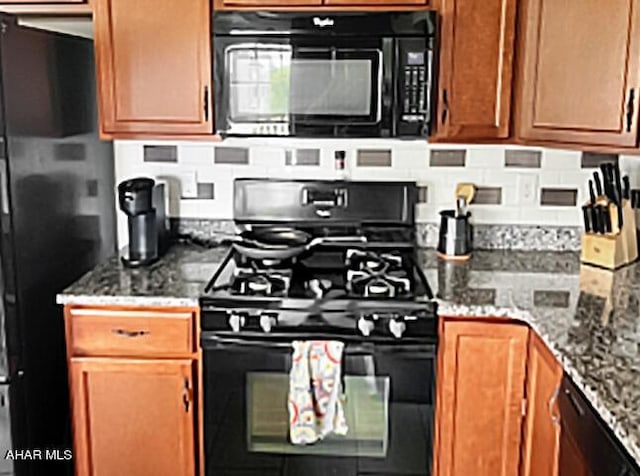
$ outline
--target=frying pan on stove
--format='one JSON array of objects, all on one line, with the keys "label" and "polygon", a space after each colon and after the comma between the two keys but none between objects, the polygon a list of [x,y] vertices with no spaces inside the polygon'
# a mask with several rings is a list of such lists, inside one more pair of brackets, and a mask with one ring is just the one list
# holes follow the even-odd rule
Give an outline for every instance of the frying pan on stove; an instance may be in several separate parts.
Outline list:
[{"label": "frying pan on stove", "polygon": [[366,236],[342,236],[313,238],[310,234],[298,229],[287,227],[272,227],[245,232],[241,234],[238,240],[231,243],[235,250],[248,258],[260,260],[283,260],[293,258],[321,244],[334,243],[351,243],[355,242],[362,243],[366,242]]}]

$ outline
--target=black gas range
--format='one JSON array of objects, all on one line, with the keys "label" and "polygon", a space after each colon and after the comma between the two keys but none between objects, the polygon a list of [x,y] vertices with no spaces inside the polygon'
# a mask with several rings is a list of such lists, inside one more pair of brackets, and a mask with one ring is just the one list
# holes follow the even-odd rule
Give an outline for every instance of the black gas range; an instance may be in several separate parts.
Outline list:
[{"label": "black gas range", "polygon": [[[201,297],[201,345],[203,349],[206,474],[267,475],[289,476],[337,474],[348,476],[370,474],[430,476],[437,328],[437,306],[426,278],[417,262],[414,223],[416,185],[411,183],[302,181],[240,179],[235,181],[234,210],[238,236]],[[330,438],[305,448],[289,443],[287,431],[287,394],[292,342],[296,340],[338,340],[345,343],[343,366],[350,430],[346,436]],[[292,257],[276,258],[290,254],[286,238],[309,239]],[[263,244],[258,238],[271,235],[278,229],[277,241]]]}]

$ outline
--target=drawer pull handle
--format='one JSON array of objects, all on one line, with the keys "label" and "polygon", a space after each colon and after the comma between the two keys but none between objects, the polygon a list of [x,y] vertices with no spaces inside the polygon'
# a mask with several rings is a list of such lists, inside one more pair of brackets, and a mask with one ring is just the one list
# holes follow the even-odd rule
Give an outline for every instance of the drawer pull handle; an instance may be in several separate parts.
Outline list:
[{"label": "drawer pull handle", "polygon": [[130,331],[123,329],[113,329],[112,332],[113,333],[117,335],[130,338],[141,337],[150,334],[150,332],[148,331],[143,330],[135,331]]}]

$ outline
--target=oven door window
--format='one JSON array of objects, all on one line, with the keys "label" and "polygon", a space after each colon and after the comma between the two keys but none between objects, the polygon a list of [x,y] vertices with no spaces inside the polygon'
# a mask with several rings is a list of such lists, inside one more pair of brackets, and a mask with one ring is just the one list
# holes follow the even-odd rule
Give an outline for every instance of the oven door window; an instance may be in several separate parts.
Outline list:
[{"label": "oven door window", "polygon": [[338,124],[343,123],[377,124],[381,119],[382,52],[377,49],[317,48],[300,47],[283,44],[269,44],[247,43],[228,46],[225,51],[229,104],[229,123],[262,123]]},{"label": "oven door window", "polygon": [[289,420],[287,402],[289,379],[287,374],[268,372],[249,372],[247,376],[247,431],[249,451],[298,455],[362,456],[383,458],[387,456],[387,451],[389,432],[389,377],[363,376],[348,376],[344,377],[345,393],[343,402],[346,419],[349,429],[346,435],[342,436],[329,435],[323,440],[312,445],[299,446],[291,444],[288,437],[289,431]]}]

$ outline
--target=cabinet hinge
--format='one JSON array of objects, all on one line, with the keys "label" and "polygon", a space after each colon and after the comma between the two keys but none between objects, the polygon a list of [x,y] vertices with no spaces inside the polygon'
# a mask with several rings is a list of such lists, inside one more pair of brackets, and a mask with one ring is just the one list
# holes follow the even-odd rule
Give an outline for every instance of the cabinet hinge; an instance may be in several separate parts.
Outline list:
[{"label": "cabinet hinge", "polygon": [[525,398],[522,399],[522,404],[521,413],[523,417],[525,417],[527,413],[527,399]]}]

